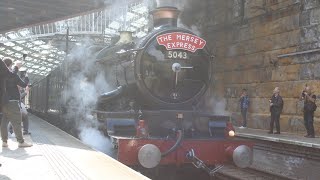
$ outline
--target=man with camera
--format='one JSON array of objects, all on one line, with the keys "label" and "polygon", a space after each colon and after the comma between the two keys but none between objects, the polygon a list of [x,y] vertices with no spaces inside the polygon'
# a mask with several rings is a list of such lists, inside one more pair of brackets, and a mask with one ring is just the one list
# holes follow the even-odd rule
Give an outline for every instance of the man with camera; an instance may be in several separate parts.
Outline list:
[{"label": "man with camera", "polygon": [[[20,85],[18,88],[20,92],[20,98],[21,100],[20,105],[23,128],[23,135],[28,135],[32,134],[29,131],[29,124],[28,113],[25,104],[25,98],[29,90],[30,85],[25,88],[20,87]],[[19,75],[20,79],[27,84],[29,84],[29,79],[27,75],[26,69],[19,68],[19,62],[17,63],[15,63],[13,73]],[[12,136],[14,136],[12,124],[9,124],[9,131]],[[20,65],[21,67],[22,65],[22,64]]]},{"label": "man with camera", "polygon": [[1,125],[2,115],[2,106],[3,106],[6,99],[5,96],[6,95],[5,92],[6,87],[5,86],[5,82],[7,78],[12,77],[13,77],[13,73],[8,69],[6,65],[2,60],[1,58],[0,61],[0,123]]},{"label": "man with camera", "polygon": [[282,111],[283,107],[283,100],[281,96],[280,95],[280,91],[279,87],[275,87],[274,91],[273,89],[273,94],[269,101],[270,103],[270,107],[271,117],[269,134],[273,134],[273,133],[274,123],[276,126],[276,131],[274,134],[280,134],[280,124],[279,119],[280,121],[280,115]]},{"label": "man with camera", "polygon": [[301,95],[300,99],[303,100],[304,100],[304,106],[303,110],[304,114],[304,123],[307,131],[307,135],[304,137],[310,138],[314,138],[315,136],[313,123],[314,121],[314,111],[315,111],[317,107],[315,103],[316,99],[316,95],[312,94],[311,89],[311,87],[307,86],[306,86],[302,92]]}]

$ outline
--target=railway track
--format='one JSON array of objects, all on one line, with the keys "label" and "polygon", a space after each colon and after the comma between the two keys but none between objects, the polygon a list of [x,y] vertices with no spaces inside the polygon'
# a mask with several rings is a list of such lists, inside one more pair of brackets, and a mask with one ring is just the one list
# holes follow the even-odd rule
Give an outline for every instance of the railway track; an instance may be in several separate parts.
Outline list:
[{"label": "railway track", "polygon": [[254,161],[251,167],[244,169],[240,169],[234,166],[226,166],[216,173],[216,178],[224,180],[224,179],[247,180],[254,180],[259,179],[264,180],[287,180],[306,179],[315,180],[320,177],[320,149],[278,142],[273,142],[264,140],[260,140],[252,139],[255,143],[254,150]]},{"label": "railway track", "polygon": [[244,169],[240,169],[234,166],[230,165],[231,166],[226,166],[218,172],[215,174],[215,178],[219,180],[291,180],[291,178],[286,177],[270,173],[271,172],[265,172],[257,169],[249,168]]}]

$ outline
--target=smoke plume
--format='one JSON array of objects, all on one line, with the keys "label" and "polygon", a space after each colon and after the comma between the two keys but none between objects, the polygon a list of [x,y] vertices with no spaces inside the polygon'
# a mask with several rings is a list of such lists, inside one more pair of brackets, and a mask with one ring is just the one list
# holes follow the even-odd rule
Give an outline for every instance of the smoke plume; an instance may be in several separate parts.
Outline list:
[{"label": "smoke plume", "polygon": [[99,69],[95,62],[92,50],[93,41],[91,41],[88,37],[72,49],[66,60],[66,69],[67,85],[64,92],[64,104],[66,104],[67,112],[65,118],[68,123],[72,124],[78,133],[78,137],[85,143],[98,150],[106,152],[111,147],[107,144],[110,144],[109,140],[98,130],[99,123],[97,119],[93,116],[92,112],[95,108],[99,95],[111,89],[106,82],[105,78],[105,74],[102,69]]},{"label": "smoke plume", "polygon": [[199,104],[199,108],[204,110],[205,111],[216,114],[217,115],[221,115],[230,116],[231,114],[227,109],[227,101],[225,97],[224,96],[224,90],[222,85],[220,84],[222,83],[215,84],[216,87],[210,87],[202,99],[201,103]]},{"label": "smoke plume", "polygon": [[203,110],[208,112],[213,113],[216,115],[220,115],[229,116],[232,114],[227,110],[227,101],[225,97],[224,98],[223,93],[219,92],[215,89],[212,86],[205,95],[202,101],[199,105],[199,108]]},{"label": "smoke plume", "polygon": [[201,36],[202,33],[201,33],[206,20],[206,12],[205,10],[207,6],[207,2],[205,1],[182,0],[176,0],[178,1],[177,6],[181,12],[178,22],[179,27],[183,27],[189,29],[195,33],[196,35]]},{"label": "smoke plume", "polygon": [[219,115],[231,115],[231,113],[226,110],[226,108],[227,102],[225,98],[220,98],[213,96],[215,97],[212,97],[209,101],[209,102],[212,106],[213,113]]},{"label": "smoke plume", "polygon": [[156,6],[159,7],[174,7],[178,8],[179,11],[181,11],[178,21],[178,27],[180,27],[191,30],[193,32],[197,35],[200,36],[204,18],[206,14],[204,10],[206,6],[206,2],[201,1],[183,0],[156,0]]},{"label": "smoke plume", "polygon": [[[105,137],[101,131],[97,130],[97,128],[96,127],[92,127],[87,123],[81,123],[79,127],[81,130],[79,134],[79,137],[82,142],[97,150],[107,154],[110,155],[112,154],[112,144],[109,139]],[[86,119],[90,119],[90,121],[96,121],[96,119],[92,116],[88,115]]]}]

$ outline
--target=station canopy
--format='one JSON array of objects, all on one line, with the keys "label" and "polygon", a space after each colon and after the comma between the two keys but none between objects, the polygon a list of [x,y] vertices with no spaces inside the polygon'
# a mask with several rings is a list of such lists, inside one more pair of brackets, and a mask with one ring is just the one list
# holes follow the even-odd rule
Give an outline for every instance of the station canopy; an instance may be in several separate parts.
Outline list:
[{"label": "station canopy", "polygon": [[[66,57],[68,50],[75,46],[80,45],[84,38],[89,38],[93,41],[95,45],[101,45],[105,46],[109,45],[114,37],[118,36],[119,31],[132,31],[134,37],[140,38],[146,35],[148,30],[148,16],[149,8],[148,1],[142,0],[104,0],[102,6],[99,0],[91,1],[96,3],[91,6],[88,0],[70,0],[66,1],[58,0],[53,0],[49,2],[60,2],[56,4],[50,3],[49,8],[56,8],[58,14],[72,7],[72,2],[76,3],[81,2],[77,7],[87,8],[85,13],[70,17],[53,21],[48,18],[43,18],[42,23],[36,24],[40,17],[35,15],[30,19],[35,18],[35,21],[28,19],[29,24],[20,23],[12,24],[4,22],[4,26],[0,25],[0,58],[6,57],[10,57],[17,61],[22,61],[23,65],[22,69],[26,69],[30,78],[31,82],[36,82],[49,74],[54,69],[59,66]],[[24,3],[29,1],[11,0],[5,0],[6,3],[0,2],[1,22],[3,18],[2,14],[3,10],[10,11],[18,10]],[[32,2],[40,3],[44,6],[49,0],[29,0]],[[63,2],[70,2],[65,5],[60,3]],[[23,13],[22,10],[16,14]],[[96,8],[91,11],[90,8]],[[16,3],[10,3],[11,1]]]}]

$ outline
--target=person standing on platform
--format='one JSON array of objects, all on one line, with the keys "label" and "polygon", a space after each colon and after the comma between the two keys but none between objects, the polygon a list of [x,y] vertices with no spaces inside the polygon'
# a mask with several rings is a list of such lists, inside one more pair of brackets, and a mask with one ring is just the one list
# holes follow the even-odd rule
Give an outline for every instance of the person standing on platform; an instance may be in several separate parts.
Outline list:
[{"label": "person standing on platform", "polygon": [[[3,117],[2,112],[2,106],[5,102],[5,88],[6,90],[5,83],[6,79],[13,76],[13,72],[12,74],[11,72],[7,67],[5,63],[0,59],[0,125],[1,127],[2,117]],[[1,167],[1,163],[0,165]]]},{"label": "person standing on platform", "polygon": [[242,126],[239,127],[241,128],[246,128],[247,126],[247,113],[249,105],[250,102],[249,97],[247,94],[247,90],[243,88],[242,93],[239,100],[240,104],[241,113],[242,117]]},{"label": "person standing on platform", "polygon": [[306,86],[301,94],[300,100],[304,100],[304,106],[303,110],[304,114],[304,121],[305,127],[307,131],[307,135],[305,135],[305,137],[310,138],[315,138],[314,125],[313,127],[314,117],[314,111],[315,111],[317,107],[315,103],[316,99],[316,95],[312,94],[311,89],[311,87],[307,86]]},{"label": "person standing on platform", "polygon": [[2,115],[2,107],[4,103],[5,99],[5,82],[6,78],[11,77],[9,76],[13,76],[13,73],[8,69],[6,65],[2,60],[1,58],[0,61],[0,123],[1,125]]},{"label": "person standing on platform", "polygon": [[281,96],[280,95],[280,91],[279,87],[277,87],[273,90],[273,94],[269,101],[270,103],[270,107],[271,117],[269,134],[273,134],[274,123],[275,123],[276,127],[276,131],[274,134],[280,134],[280,124],[279,119],[280,121],[280,115],[282,111],[283,107],[283,100]]},{"label": "person standing on platform", "polygon": [[[22,135],[21,124],[20,99],[20,94],[18,88],[18,86],[26,88],[27,84],[22,81],[17,74],[13,74],[10,78],[5,79],[5,84],[3,106],[3,116],[1,125],[1,129],[2,147],[8,147],[8,142],[7,144],[8,136],[8,132],[7,128],[9,121],[10,121],[13,127],[18,143],[18,147],[28,147],[32,146],[32,144],[26,143]],[[12,59],[8,58],[4,58],[3,60],[9,69],[12,65]]]},{"label": "person standing on platform", "polygon": [[[22,119],[23,129],[23,133],[24,135],[28,135],[32,133],[29,132],[29,124],[28,113],[26,109],[25,102],[25,98],[28,93],[28,86],[25,88],[21,88],[20,92],[21,94],[21,101],[22,99],[21,107]],[[27,75],[26,71],[20,71],[20,77],[25,83],[29,84],[29,79]]]},{"label": "person standing on platform", "polygon": [[[23,130],[23,135],[29,135],[31,134],[29,131],[29,124],[28,113],[26,109],[26,107],[24,103],[25,101],[25,97],[27,94],[28,90],[28,86],[25,88],[19,87],[20,92],[21,102],[20,106],[22,118]],[[26,73],[26,71],[20,71],[20,73],[19,77],[27,84],[29,83],[29,79]],[[18,64],[15,64],[13,73],[17,73],[19,72],[18,68]],[[14,138],[13,132],[13,129],[11,123],[9,126],[9,131]]]}]

